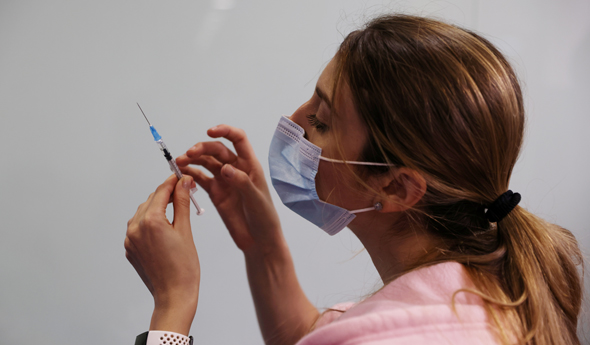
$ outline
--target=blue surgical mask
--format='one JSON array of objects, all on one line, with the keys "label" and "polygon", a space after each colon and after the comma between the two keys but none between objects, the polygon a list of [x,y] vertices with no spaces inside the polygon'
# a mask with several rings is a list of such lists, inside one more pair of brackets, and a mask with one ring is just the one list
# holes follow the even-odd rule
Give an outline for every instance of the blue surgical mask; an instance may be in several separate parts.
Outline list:
[{"label": "blue surgical mask", "polygon": [[287,207],[331,235],[338,233],[354,219],[356,213],[382,209],[380,202],[369,208],[350,211],[340,207],[321,201],[317,194],[315,183],[315,177],[317,173],[320,160],[338,163],[346,163],[350,164],[387,166],[391,164],[350,161],[344,161],[326,158],[321,156],[321,149],[304,138],[304,129],[283,115],[280,120],[272,140],[269,153],[269,161],[271,181],[281,200]]}]

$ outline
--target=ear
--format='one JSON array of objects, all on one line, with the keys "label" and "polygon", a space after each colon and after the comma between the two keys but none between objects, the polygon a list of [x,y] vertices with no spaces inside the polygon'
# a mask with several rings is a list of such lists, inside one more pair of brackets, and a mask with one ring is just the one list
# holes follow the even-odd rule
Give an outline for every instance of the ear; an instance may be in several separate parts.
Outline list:
[{"label": "ear", "polygon": [[426,192],[427,185],[423,176],[415,170],[405,167],[394,168],[391,173],[381,181],[383,199],[378,201],[382,204],[383,208],[380,212],[401,212],[411,208],[419,202]]}]

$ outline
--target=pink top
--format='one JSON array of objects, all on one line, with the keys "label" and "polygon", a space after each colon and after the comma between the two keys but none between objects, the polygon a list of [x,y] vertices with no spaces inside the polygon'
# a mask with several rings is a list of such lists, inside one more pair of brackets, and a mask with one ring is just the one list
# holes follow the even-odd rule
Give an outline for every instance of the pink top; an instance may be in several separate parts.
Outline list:
[{"label": "pink top", "polygon": [[452,296],[455,291],[465,288],[475,288],[463,266],[455,262],[447,262],[413,271],[402,276],[387,285],[372,296],[357,304],[347,303],[336,305],[333,309],[347,311],[343,313],[332,311],[325,313],[318,322],[316,329],[300,340],[296,345],[376,345],[395,344],[426,345],[451,344],[455,345],[470,344],[498,344],[481,298],[475,294],[464,292],[457,293],[455,297],[455,312],[452,307]]}]

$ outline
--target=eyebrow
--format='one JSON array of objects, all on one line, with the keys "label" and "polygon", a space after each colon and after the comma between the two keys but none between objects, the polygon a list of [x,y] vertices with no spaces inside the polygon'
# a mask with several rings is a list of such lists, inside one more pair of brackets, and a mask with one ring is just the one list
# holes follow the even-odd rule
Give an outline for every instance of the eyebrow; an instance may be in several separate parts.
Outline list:
[{"label": "eyebrow", "polygon": [[320,98],[321,99],[326,102],[329,108],[331,108],[332,107],[330,99],[327,96],[318,86],[316,86],[315,91]]}]

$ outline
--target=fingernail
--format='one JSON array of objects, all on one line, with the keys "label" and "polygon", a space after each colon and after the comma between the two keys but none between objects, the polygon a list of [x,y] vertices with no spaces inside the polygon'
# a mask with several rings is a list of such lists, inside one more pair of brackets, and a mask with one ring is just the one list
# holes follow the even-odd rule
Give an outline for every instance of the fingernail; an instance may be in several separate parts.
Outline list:
[{"label": "fingernail", "polygon": [[213,126],[215,127],[212,127],[208,130],[215,130],[220,126]]},{"label": "fingernail", "polygon": [[185,189],[190,190],[191,188],[192,182],[193,182],[191,178],[189,177],[184,177],[183,180],[182,187]]},{"label": "fingernail", "polygon": [[233,178],[234,174],[235,174],[235,170],[234,169],[231,165],[227,164],[226,165],[223,170],[223,173],[226,178]]}]

